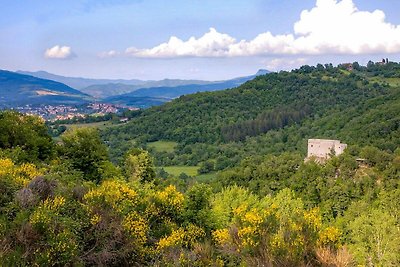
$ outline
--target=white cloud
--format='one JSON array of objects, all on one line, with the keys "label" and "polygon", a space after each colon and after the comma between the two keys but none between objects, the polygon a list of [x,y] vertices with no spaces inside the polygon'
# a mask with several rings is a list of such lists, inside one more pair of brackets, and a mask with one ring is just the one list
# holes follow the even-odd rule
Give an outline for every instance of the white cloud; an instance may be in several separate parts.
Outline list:
[{"label": "white cloud", "polygon": [[186,41],[184,41],[174,36],[171,37],[168,42],[149,49],[139,49],[132,47],[126,49],[126,54],[138,57],[217,57],[226,56],[229,52],[229,47],[237,41],[234,38],[228,35],[217,32],[214,28],[210,28],[208,33],[197,39],[193,37]]},{"label": "white cloud", "polygon": [[237,40],[227,34],[217,32],[214,28],[210,28],[209,32],[197,39],[191,36],[186,42],[174,36],[167,42],[149,49],[140,49],[133,47],[126,49],[125,53],[135,57],[158,58],[183,57],[224,57],[247,56],[292,55],[344,54],[342,55],[381,53],[400,53],[400,25],[394,25],[385,21],[384,11],[378,10],[371,12],[358,10],[352,0],[317,0],[314,9],[301,11],[300,20],[294,24],[294,30],[293,34],[274,35],[269,32],[262,33],[251,40]]},{"label": "white cloud", "polygon": [[75,57],[75,55],[72,51],[71,47],[65,46],[61,46],[57,45],[53,47],[46,50],[44,56],[49,59],[69,59]]},{"label": "white cloud", "polygon": [[302,11],[300,20],[294,24],[294,29],[295,33],[298,37],[295,42],[295,46],[300,53],[315,54],[329,53],[348,54],[391,53],[395,53],[400,52],[400,25],[393,25],[385,21],[385,13],[379,9],[372,12],[364,11],[359,11],[352,0],[344,0],[340,1],[334,0],[317,0],[316,5],[313,9]]},{"label": "white cloud", "polygon": [[114,50],[109,50],[111,51],[105,51],[98,54],[98,57],[102,58],[106,58],[115,57],[119,55],[120,54],[119,52]]}]

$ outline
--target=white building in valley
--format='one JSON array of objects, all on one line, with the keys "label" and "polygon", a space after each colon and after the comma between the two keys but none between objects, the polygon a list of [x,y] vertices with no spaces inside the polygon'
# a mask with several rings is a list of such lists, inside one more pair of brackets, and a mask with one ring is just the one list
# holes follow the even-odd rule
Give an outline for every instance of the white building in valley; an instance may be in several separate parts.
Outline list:
[{"label": "white building in valley", "polygon": [[308,148],[307,159],[311,158],[312,157],[316,158],[319,161],[323,161],[330,158],[333,155],[339,155],[343,153],[347,146],[347,144],[343,144],[338,140],[316,139],[309,139],[308,142]]}]

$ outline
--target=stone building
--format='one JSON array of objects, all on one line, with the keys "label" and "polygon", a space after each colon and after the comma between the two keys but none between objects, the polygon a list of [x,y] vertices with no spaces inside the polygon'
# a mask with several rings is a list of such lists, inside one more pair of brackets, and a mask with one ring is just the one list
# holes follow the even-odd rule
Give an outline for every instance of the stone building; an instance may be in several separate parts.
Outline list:
[{"label": "stone building", "polygon": [[316,139],[309,139],[308,142],[308,150],[307,159],[311,158],[312,157],[316,158],[316,160],[321,161],[328,159],[333,155],[338,155],[342,154],[347,146],[347,144],[343,144],[338,140]]}]

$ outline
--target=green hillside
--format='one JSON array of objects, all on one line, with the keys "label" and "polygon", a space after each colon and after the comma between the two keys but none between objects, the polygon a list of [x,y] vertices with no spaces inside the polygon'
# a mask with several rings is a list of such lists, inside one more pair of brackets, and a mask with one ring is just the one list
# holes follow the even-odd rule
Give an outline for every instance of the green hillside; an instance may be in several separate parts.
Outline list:
[{"label": "green hillside", "polygon": [[[289,151],[299,151],[304,154],[307,138],[337,138],[353,145],[362,145],[369,144],[393,151],[399,144],[399,117],[398,113],[400,89],[384,82],[400,75],[399,64],[391,63],[384,66],[371,65],[352,72],[344,71],[342,67],[334,67],[330,65],[314,67],[306,66],[291,72],[274,73],[258,77],[237,88],[218,92],[200,93],[184,96],[162,106],[145,110],[142,115],[134,119],[128,124],[120,128],[109,129],[103,132],[103,139],[109,141],[112,155],[116,158],[126,150],[126,141],[132,141],[143,144],[147,142],[162,140],[174,141],[180,143],[173,156],[162,153],[155,153],[156,157],[161,165],[196,165],[211,158],[220,161],[222,165],[231,166],[246,156]],[[376,79],[382,81],[377,84]],[[381,73],[386,70],[385,75]]]},{"label": "green hillside", "polygon": [[42,79],[27,75],[6,71],[0,70],[0,106],[12,107],[30,104],[77,104],[89,101],[91,97],[64,84],[50,80]]}]

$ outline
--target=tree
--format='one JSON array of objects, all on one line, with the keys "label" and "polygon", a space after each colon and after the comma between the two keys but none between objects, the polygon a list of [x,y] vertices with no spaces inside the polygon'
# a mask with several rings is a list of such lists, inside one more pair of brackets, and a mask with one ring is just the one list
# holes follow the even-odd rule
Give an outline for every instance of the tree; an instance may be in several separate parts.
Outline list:
[{"label": "tree", "polygon": [[0,149],[7,149],[14,150],[18,148],[22,150],[18,153],[18,160],[23,161],[32,161],[48,159],[52,157],[54,150],[54,145],[50,136],[48,135],[46,126],[42,118],[35,116],[21,114],[13,111],[5,111],[0,113]]},{"label": "tree", "polygon": [[74,130],[68,131],[62,136],[63,145],[60,149],[61,156],[68,160],[74,168],[80,171],[84,174],[84,179],[92,181],[99,182],[102,177],[101,167],[108,161],[108,153],[106,147],[100,138],[97,130],[93,128],[83,128]]},{"label": "tree", "polygon": [[212,172],[214,169],[214,162],[213,162],[209,160],[204,162],[203,162],[198,170],[199,175],[200,174],[204,174]]},{"label": "tree", "polygon": [[383,209],[374,209],[373,210],[365,212],[351,222],[349,224],[350,249],[353,253],[359,264],[366,266],[397,266],[400,262],[400,231],[398,225],[396,225],[396,219]]},{"label": "tree", "polygon": [[125,154],[124,168],[128,180],[138,180],[144,182],[148,182],[152,181],[155,177],[155,173],[152,159],[148,152],[144,150],[140,149],[132,149]]},{"label": "tree", "polygon": [[212,194],[212,189],[210,186],[203,184],[196,184],[190,188],[186,193],[185,205],[184,212],[185,221],[191,223],[195,224],[208,230],[211,228],[213,223],[210,217],[211,209],[210,203],[210,199]]},{"label": "tree", "polygon": [[358,62],[354,62],[352,63],[353,69],[357,70],[361,70],[361,68]]}]

